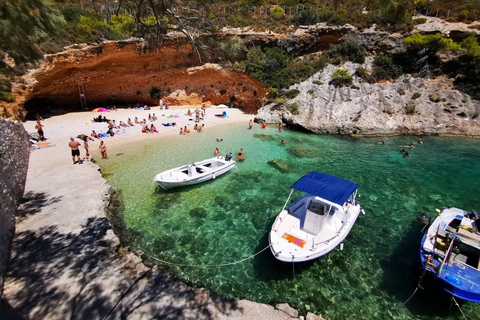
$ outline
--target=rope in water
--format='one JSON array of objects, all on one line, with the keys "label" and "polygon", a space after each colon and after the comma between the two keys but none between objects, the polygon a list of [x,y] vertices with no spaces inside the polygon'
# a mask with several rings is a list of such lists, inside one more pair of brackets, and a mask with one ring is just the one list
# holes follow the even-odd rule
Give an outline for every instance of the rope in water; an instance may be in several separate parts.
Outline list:
[{"label": "rope in water", "polygon": [[246,261],[253,258],[267,249],[272,245],[268,245],[268,246],[256,253],[248,257],[235,262],[219,264],[199,264],[195,265],[183,264],[179,264],[162,260],[157,258],[153,256],[148,256],[151,258],[163,264],[171,265],[179,267],[219,267],[233,265]]},{"label": "rope in water", "polygon": [[460,307],[460,306],[456,300],[454,296],[452,296],[452,300],[458,308],[460,311],[464,319],[468,320],[468,319]]}]

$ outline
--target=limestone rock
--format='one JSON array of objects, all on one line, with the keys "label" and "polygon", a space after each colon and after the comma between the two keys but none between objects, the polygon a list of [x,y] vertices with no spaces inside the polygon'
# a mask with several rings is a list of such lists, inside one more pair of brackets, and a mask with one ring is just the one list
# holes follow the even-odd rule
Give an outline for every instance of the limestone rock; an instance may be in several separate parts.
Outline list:
[{"label": "limestone rock", "polygon": [[[299,90],[300,94],[279,108],[278,105],[266,105],[257,112],[256,120],[261,119],[270,123],[284,122],[293,127],[320,134],[369,135],[419,134],[449,134],[467,136],[480,136],[480,125],[478,117],[480,112],[480,102],[453,88],[452,79],[441,77],[432,79],[416,78],[410,75],[404,75],[395,81],[369,84],[354,76],[352,87],[336,87],[330,84],[333,74],[339,67],[329,64],[323,71],[316,74],[307,80],[290,88]],[[364,65],[347,62],[341,67],[353,75],[358,67],[369,67],[369,61]],[[299,115],[292,115],[285,107],[295,102],[298,106]]]},{"label": "limestone rock", "polygon": [[312,313],[308,312],[306,317],[305,320],[326,320],[323,317],[316,315]]},{"label": "limestone rock", "polygon": [[294,309],[295,308],[290,307],[288,303],[282,303],[284,304],[279,304],[275,305],[275,309],[283,311],[291,317],[296,318],[300,315],[298,315],[298,310]]}]

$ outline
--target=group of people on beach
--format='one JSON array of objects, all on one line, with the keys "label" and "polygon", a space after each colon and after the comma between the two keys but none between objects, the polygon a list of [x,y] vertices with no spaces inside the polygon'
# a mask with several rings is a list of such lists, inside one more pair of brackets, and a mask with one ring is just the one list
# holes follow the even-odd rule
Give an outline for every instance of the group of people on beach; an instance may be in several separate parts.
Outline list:
[{"label": "group of people on beach", "polygon": [[[68,144],[71,150],[72,160],[73,164],[81,164],[84,162],[81,158],[80,149],[81,143],[77,141],[74,137],[71,137],[70,140],[69,144]],[[107,148],[103,140],[100,140],[99,150],[103,159],[108,159],[107,150]],[[91,159],[89,151],[89,147],[88,142],[91,138],[87,136],[83,137],[85,151],[87,156],[83,159],[87,160]]]},{"label": "group of people on beach", "polygon": [[[106,145],[102,139],[108,137],[112,137],[125,131],[125,128],[131,127],[139,125],[142,133],[157,133],[159,132],[154,123],[148,123],[158,121],[158,118],[155,113],[149,113],[147,119],[139,120],[139,117],[134,117],[134,121],[130,118],[126,121],[121,120],[117,123],[115,119],[108,119],[104,114],[93,118],[93,122],[105,122],[108,126],[105,134],[104,132],[97,133],[94,129],[89,136],[82,134],[77,137],[83,141],[83,145],[85,149],[86,155],[83,161],[80,156],[80,151],[81,143],[77,141],[73,137],[70,139],[69,146],[71,150],[73,164],[81,163],[85,160],[90,159],[90,155],[88,142],[96,139],[100,140],[99,150],[103,159],[108,159]],[[198,123],[204,119],[206,112],[204,103],[200,108],[195,109],[193,113],[189,108],[186,116],[191,116],[195,115],[195,123],[193,130],[200,132],[204,129],[205,125]],[[38,132],[40,141],[45,139],[43,131],[43,126],[39,119],[35,127]],[[180,129],[180,134],[185,134],[190,132],[190,129],[186,126]],[[160,109],[167,109],[169,108],[163,105],[163,101],[160,99],[159,105]],[[165,127],[177,125],[175,123],[162,123]],[[150,110],[150,108],[146,109],[144,106],[143,110]],[[112,109],[116,111],[116,108]]]}]

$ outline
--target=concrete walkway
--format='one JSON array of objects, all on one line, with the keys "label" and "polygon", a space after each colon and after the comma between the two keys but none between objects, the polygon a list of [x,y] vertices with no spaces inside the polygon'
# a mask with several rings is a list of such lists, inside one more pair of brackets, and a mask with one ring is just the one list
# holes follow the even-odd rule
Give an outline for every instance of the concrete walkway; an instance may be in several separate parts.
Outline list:
[{"label": "concrete walkway", "polygon": [[[51,138],[53,146],[32,151],[24,198],[18,213],[10,267],[4,289],[4,297],[18,314],[26,319],[217,319],[260,319],[298,319],[296,311],[285,306],[280,307],[286,311],[281,311],[270,306],[245,300],[229,299],[211,296],[207,290],[191,288],[162,270],[146,267],[134,253],[118,254],[119,241],[113,232],[110,222],[106,217],[106,209],[110,201],[111,188],[102,177],[97,166],[91,162],[73,165],[67,145],[69,132],[58,139]],[[307,318],[314,319],[314,315],[309,314]],[[51,129],[55,123],[49,123]]]}]

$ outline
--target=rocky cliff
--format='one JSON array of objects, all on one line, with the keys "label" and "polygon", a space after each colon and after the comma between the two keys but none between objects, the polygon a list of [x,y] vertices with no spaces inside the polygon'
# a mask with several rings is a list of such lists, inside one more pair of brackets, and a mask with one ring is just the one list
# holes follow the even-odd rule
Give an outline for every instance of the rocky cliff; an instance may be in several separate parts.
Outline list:
[{"label": "rocky cliff", "polygon": [[[469,95],[461,93],[453,87],[452,80],[443,77],[432,79],[416,78],[410,75],[404,75],[396,81],[372,84],[364,82],[361,78],[355,77],[351,87],[337,87],[331,84],[332,74],[339,68],[329,64],[323,71],[316,74],[308,80],[289,88],[301,91],[297,97],[280,105],[274,103],[266,105],[257,112],[256,121],[265,121],[271,123],[284,122],[293,127],[301,128],[319,134],[377,135],[406,134],[448,134],[470,136],[480,136],[480,102],[471,99]],[[348,62],[341,67],[352,75],[360,65]],[[298,108],[298,114],[291,108],[295,103]],[[363,67],[370,67],[368,63]]]},{"label": "rocky cliff", "polygon": [[81,95],[85,98],[86,105],[89,109],[100,106],[117,105],[131,105],[138,103],[158,105],[159,101],[151,97],[151,88],[158,88],[158,92],[166,105],[232,104],[248,113],[254,113],[262,105],[262,101],[268,90],[263,84],[244,74],[233,70],[223,68],[219,65],[211,63],[201,64],[189,45],[170,43],[160,50],[152,52],[145,50],[143,41],[133,39],[128,41],[116,42],[108,42],[96,45],[78,45],[67,48],[64,52],[46,56],[39,67],[18,78],[14,84],[14,94],[17,101],[11,104],[1,103],[0,112],[3,117],[17,117],[19,108],[24,107],[29,113],[44,112],[49,109],[64,109],[68,111],[78,111],[82,110]]},{"label": "rocky cliff", "polygon": [[[268,89],[256,80],[242,73],[221,67],[212,60],[205,64],[199,62],[191,47],[173,36],[160,51],[151,52],[145,49],[143,41],[136,39],[118,42],[108,42],[97,45],[77,45],[55,55],[47,55],[41,66],[18,78],[14,85],[16,103],[8,104],[0,102],[0,116],[18,119],[18,109],[26,108],[30,115],[51,109],[81,110],[80,98],[83,93],[88,108],[112,105],[132,105],[138,102],[154,105],[158,103],[158,99],[151,99],[151,90],[156,87],[165,104],[169,105],[231,104],[253,114],[264,105]],[[340,88],[330,85],[331,75],[338,68],[331,65],[306,81],[291,87],[301,92],[296,98],[283,104],[269,104],[258,111],[257,121],[277,122],[282,121],[292,126],[317,133],[354,134],[448,134],[475,136],[480,135],[478,120],[479,104],[468,96],[454,89],[451,79],[441,78],[434,79],[416,78],[406,74],[394,82],[370,84],[355,77],[353,86]],[[258,32],[242,28],[221,30],[225,36],[242,38],[246,47],[259,46],[267,47],[277,46],[288,52],[298,55],[318,52],[347,38],[353,38],[371,53],[389,52],[398,48],[404,35],[381,32],[374,28],[359,30],[351,26],[332,27],[321,24],[299,28],[288,33]],[[460,23],[452,24],[433,18],[428,18],[426,23],[417,26],[416,32],[431,33],[439,32],[458,40],[473,30],[472,26]],[[341,67],[353,74],[359,65],[347,63]],[[290,113],[288,106],[295,104],[298,108],[295,114]],[[362,66],[367,69],[371,68],[371,61]]]},{"label": "rocky cliff", "polygon": [[30,149],[30,143],[26,133],[21,123],[0,118],[0,130],[2,133],[2,139],[0,139],[0,306],[3,292],[3,276],[7,269],[8,263],[10,256],[10,249],[14,232],[15,216],[19,202],[23,195],[29,161]]}]

